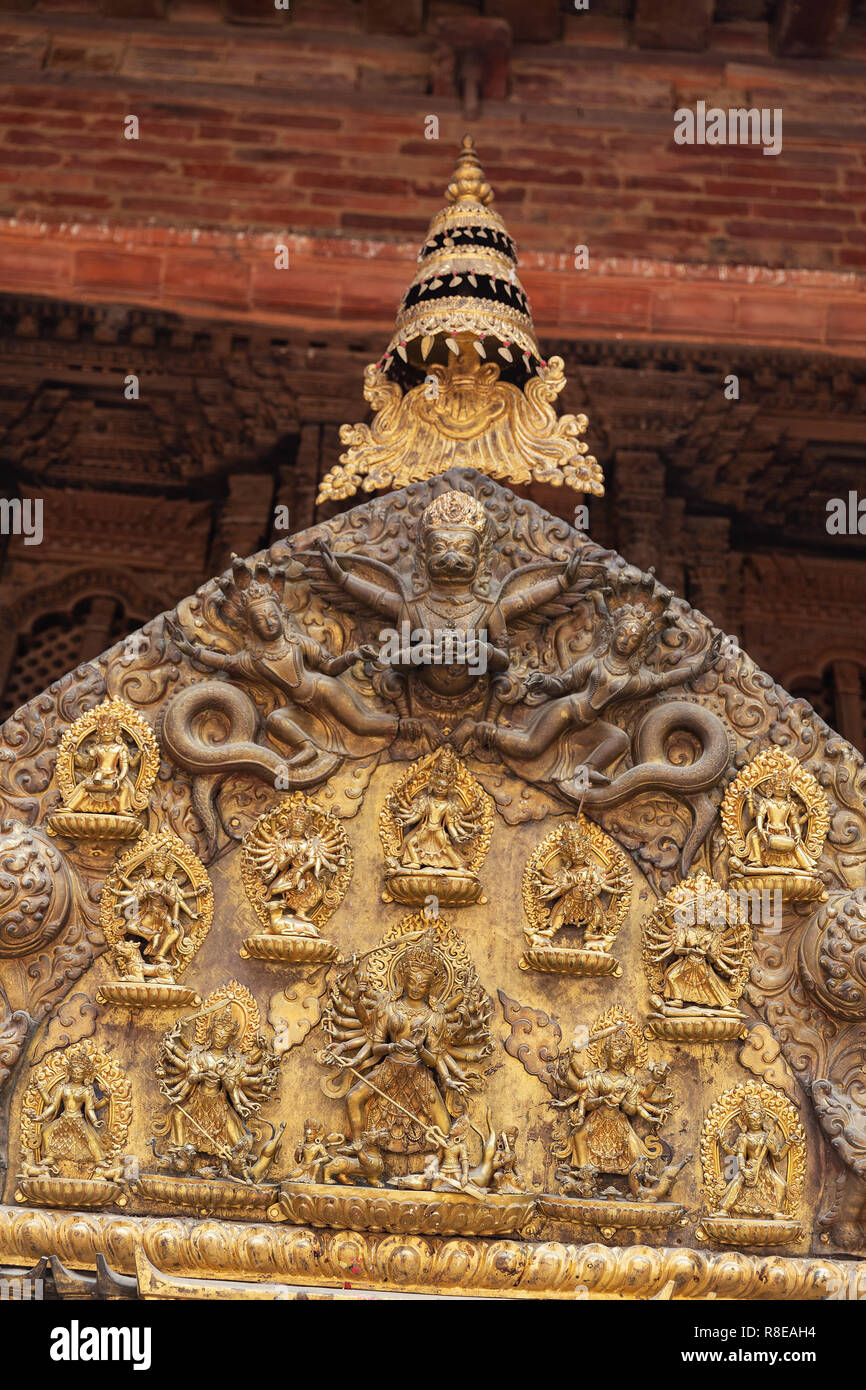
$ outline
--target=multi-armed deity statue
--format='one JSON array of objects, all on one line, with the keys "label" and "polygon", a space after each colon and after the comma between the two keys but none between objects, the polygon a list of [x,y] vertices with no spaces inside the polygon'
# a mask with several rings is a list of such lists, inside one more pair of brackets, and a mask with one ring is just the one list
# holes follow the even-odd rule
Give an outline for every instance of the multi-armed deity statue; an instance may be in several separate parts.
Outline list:
[{"label": "multi-armed deity statue", "polygon": [[118,977],[100,985],[99,1000],[135,1008],[178,1006],[198,1002],[196,991],[179,982],[206,937],[213,914],[213,895],[206,871],[193,851],[169,831],[146,836],[117,863],[109,875],[102,894],[100,921]]},{"label": "multi-armed deity statue", "polygon": [[423,906],[433,896],[444,906],[456,906],[483,899],[478,871],[488,851],[494,823],[492,802],[447,744],[412,767],[391,792],[380,816],[380,834],[386,856],[386,899]]},{"label": "multi-armed deity statue", "polygon": [[245,939],[240,955],[307,964],[335,958],[338,949],[320,934],[320,928],[344,898],[352,873],[353,862],[346,833],[340,821],[298,793],[259,819],[243,841],[241,870],[247,895],[265,930]]},{"label": "multi-armed deity statue", "polygon": [[630,897],[630,881],[626,856],[597,826],[586,821],[566,821],[557,826],[534,850],[523,876],[523,900],[528,922],[525,932],[528,949],[520,962],[522,968],[579,975],[622,974],[622,969],[610,953],[617,932],[627,915]]}]

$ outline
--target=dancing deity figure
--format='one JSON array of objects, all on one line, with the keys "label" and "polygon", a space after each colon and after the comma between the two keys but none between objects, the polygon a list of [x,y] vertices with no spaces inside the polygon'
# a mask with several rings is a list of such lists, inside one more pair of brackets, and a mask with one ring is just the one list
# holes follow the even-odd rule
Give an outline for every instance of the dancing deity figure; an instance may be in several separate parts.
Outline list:
[{"label": "dancing deity figure", "polygon": [[192,922],[198,921],[199,913],[190,907],[188,899],[197,899],[198,890],[194,886],[183,890],[174,878],[175,867],[168,851],[158,848],[146,860],[142,874],[137,879],[121,875],[120,882],[129,894],[122,905],[126,916],[125,934],[142,942],[141,955],[154,964],[167,963],[173,968],[192,953],[195,947],[186,935],[181,913]]},{"label": "dancing deity figure", "polygon": [[603,894],[617,894],[623,891],[622,875],[615,869],[607,871],[595,861],[591,837],[576,825],[567,825],[560,839],[560,862],[551,869],[539,865],[536,880],[538,894],[550,907],[547,925],[533,930],[529,938],[531,945],[540,945],[552,939],[566,926],[580,926],[584,928],[584,949],[609,950],[613,935],[607,925]]},{"label": "dancing deity figure", "polygon": [[49,1088],[42,1088],[43,1108],[27,1110],[26,1118],[32,1122],[36,1137],[31,1162],[25,1166],[29,1176],[45,1173],[55,1174],[68,1165],[84,1176],[118,1177],[123,1166],[107,1156],[103,1138],[103,1124],[98,1112],[109,1104],[109,1097],[96,1095],[94,1063],[83,1050],[73,1049],[68,1055],[65,1076],[60,1076]]}]

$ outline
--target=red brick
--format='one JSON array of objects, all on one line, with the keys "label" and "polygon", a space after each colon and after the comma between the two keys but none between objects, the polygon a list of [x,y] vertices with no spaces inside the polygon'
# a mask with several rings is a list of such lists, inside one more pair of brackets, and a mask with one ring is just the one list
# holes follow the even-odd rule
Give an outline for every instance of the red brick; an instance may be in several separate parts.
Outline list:
[{"label": "red brick", "polygon": [[847,303],[829,304],[827,312],[827,344],[832,347],[837,344],[858,342],[866,344],[866,295],[862,294],[853,298],[855,302]]},{"label": "red brick", "polygon": [[149,297],[159,293],[162,266],[159,256],[103,249],[82,249],[75,254],[74,282],[80,288],[105,291],[120,289]]},{"label": "red brick", "polygon": [[824,305],[808,302],[801,297],[788,294],[763,294],[752,288],[749,293],[738,296],[736,321],[738,327],[746,333],[756,333],[763,338],[776,335],[789,339],[804,339],[818,341],[823,337],[825,316]]},{"label": "red brick", "polygon": [[735,296],[729,291],[681,284],[669,289],[654,288],[651,312],[651,323],[654,330],[699,332],[710,336],[721,327],[730,328],[734,324]]},{"label": "red brick", "polygon": [[229,254],[221,255],[203,249],[191,251],[172,248],[166,253],[162,286],[165,294],[178,300],[204,301],[215,305],[246,306],[249,300],[250,266],[248,262]]}]

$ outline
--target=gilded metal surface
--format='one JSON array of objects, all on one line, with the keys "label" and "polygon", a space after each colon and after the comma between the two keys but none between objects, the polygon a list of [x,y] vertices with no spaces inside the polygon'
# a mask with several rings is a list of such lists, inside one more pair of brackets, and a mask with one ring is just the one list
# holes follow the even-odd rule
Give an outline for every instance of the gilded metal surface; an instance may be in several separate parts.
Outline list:
[{"label": "gilded metal surface", "polygon": [[783,1245],[803,1238],[800,1210],[805,1179],[806,1136],[796,1110],[786,1095],[767,1085],[749,1081],[730,1088],[717,1099],[708,1112],[702,1133],[700,1153],[708,1211],[699,1232],[703,1237],[731,1245],[762,1246]]},{"label": "gilded metal surface", "polygon": [[622,974],[622,968],[610,953],[617,933],[629,912],[631,881],[626,854],[596,825],[581,816],[577,821],[562,822],[547,835],[531,854],[523,876],[522,891],[527,924],[524,928],[528,949],[520,960],[521,968],[577,975]]},{"label": "gilded metal surface", "polygon": [[709,1043],[748,1036],[745,1018],[737,1006],[752,967],[751,923],[746,905],[703,872],[690,875],[665,895],[643,922],[643,960],[651,995],[650,1026],[655,1034],[666,1039]]},{"label": "gilded metal surface", "polygon": [[763,750],[737,777],[727,790],[720,814],[730,853],[731,885],[748,890],[778,890],[787,898],[824,898],[825,886],[817,867],[831,821],[827,799],[815,777],[780,747]]},{"label": "gilded metal surface", "polygon": [[334,959],[338,950],[320,931],[344,898],[353,872],[353,859],[346,833],[339,819],[299,792],[261,817],[244,838],[241,857],[241,873],[246,894],[265,930],[246,938],[239,954],[268,960],[307,964]]},{"label": "gilded metal surface", "polygon": [[58,750],[55,774],[64,804],[47,820],[50,833],[86,840],[136,839],[143,827],[137,815],[145,806],[159,767],[159,750],[151,728],[142,715],[123,700],[107,700],[80,716],[64,734]]},{"label": "gilded metal surface", "polygon": [[100,924],[118,977],[102,984],[97,993],[98,1002],[119,1004],[131,1009],[179,1007],[199,1001],[196,991],[179,983],[206,937],[213,917],[213,895],[207,872],[194,851],[170,831],[163,830],[146,835],[114,865],[103,887],[100,908]]},{"label": "gilded metal surface", "polygon": [[444,907],[457,906],[476,901],[486,902],[478,873],[489,850],[494,824],[494,803],[447,744],[413,765],[394,787],[381,812],[379,830],[386,861],[384,899],[421,907],[433,897]]}]

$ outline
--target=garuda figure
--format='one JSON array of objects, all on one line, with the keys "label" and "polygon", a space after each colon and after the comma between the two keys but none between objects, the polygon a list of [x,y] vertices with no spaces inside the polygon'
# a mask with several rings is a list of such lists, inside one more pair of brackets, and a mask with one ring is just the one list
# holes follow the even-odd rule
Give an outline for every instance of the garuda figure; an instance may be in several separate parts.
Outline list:
[{"label": "garuda figure", "polygon": [[316,581],[314,560],[310,562],[313,582],[322,590],[330,579],[334,600],[344,609],[349,599],[362,617],[374,612],[407,637],[396,660],[382,647],[378,687],[392,697],[402,717],[419,716],[412,732],[426,731],[435,743],[443,731],[459,749],[472,733],[477,718],[494,719],[503,704],[520,697],[520,685],[509,673],[508,626],[572,590],[584,589],[589,581],[579,576],[583,562],[579,551],[566,562],[535,562],[512,571],[501,585],[491,581],[488,571],[491,543],[488,518],[483,506],[467,494],[451,490],[435,498],[423,512],[418,533],[420,580],[412,593],[396,569],[360,554],[334,554],[323,542],[320,547],[322,580]]}]

